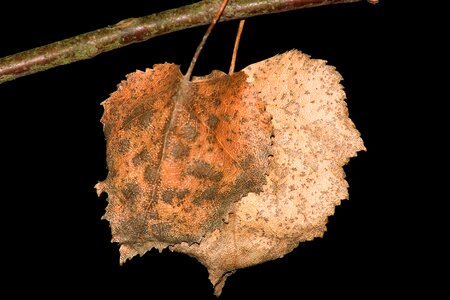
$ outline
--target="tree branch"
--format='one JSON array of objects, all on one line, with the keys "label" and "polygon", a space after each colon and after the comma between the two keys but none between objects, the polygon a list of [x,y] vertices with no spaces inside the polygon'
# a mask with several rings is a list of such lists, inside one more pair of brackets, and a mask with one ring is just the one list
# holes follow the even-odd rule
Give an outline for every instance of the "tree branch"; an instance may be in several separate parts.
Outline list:
[{"label": "tree branch", "polygon": [[[94,57],[102,53],[135,43],[144,41],[157,36],[210,23],[221,1],[213,0],[204,0],[197,3],[140,18],[130,18],[113,25],[50,44],[5,57],[0,59],[0,84],[4,82],[59,66]],[[281,12],[303,8],[333,4],[358,2],[363,0],[234,0],[229,3],[220,20],[225,21],[250,17],[258,15]],[[376,3],[376,0],[366,0],[371,3]]]}]

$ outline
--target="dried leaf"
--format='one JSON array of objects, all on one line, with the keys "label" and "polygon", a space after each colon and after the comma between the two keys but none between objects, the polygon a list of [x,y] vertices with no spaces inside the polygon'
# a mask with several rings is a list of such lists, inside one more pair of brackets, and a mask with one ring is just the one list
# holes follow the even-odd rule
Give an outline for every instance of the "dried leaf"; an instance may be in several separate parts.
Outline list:
[{"label": "dried leaf", "polygon": [[272,130],[270,115],[266,113],[264,104],[256,95],[252,85],[246,82],[246,75],[241,71],[230,76],[217,72],[193,82],[187,81],[180,72],[178,66],[171,64],[162,64],[142,72],[138,71],[128,75],[115,92],[103,104],[105,110],[102,121],[107,142],[107,160],[109,172],[107,179],[95,185],[99,194],[104,191],[108,193],[108,204],[104,218],[110,222],[114,242],[120,243],[121,262],[137,254],[142,254],[154,247],[161,249],[170,244],[198,242],[206,234],[223,225],[234,203],[250,192],[260,192],[266,181]]},{"label": "dried leaf", "polygon": [[339,74],[322,60],[314,60],[296,50],[251,65],[232,77],[216,72],[188,83],[181,75],[177,67],[170,64],[156,65],[154,69],[133,73],[105,103],[105,113],[102,119],[107,140],[108,179],[97,185],[98,192],[108,191],[109,203],[105,216],[110,222],[113,234],[113,240],[121,244],[121,262],[137,254],[142,254],[154,247],[160,250],[168,246],[173,251],[186,253],[196,258],[207,267],[216,295],[220,295],[227,277],[238,269],[278,258],[290,252],[301,242],[323,236],[326,229],[327,218],[334,213],[334,207],[348,197],[347,185],[342,167],[358,152],[365,149],[359,133],[349,118]]},{"label": "dried leaf", "polygon": [[345,94],[340,83],[341,77],[333,67],[325,65],[325,61],[312,59],[297,51],[291,51],[249,66],[243,70],[248,76],[248,82],[253,84],[266,104],[267,111],[273,116],[272,123],[274,127],[273,152],[268,179],[263,192],[259,194],[251,193],[236,204],[228,223],[210,233],[198,244],[183,243],[172,246],[171,250],[186,253],[195,257],[208,268],[210,279],[215,288],[215,294],[219,296],[226,280],[235,270],[279,258],[292,251],[300,242],[323,236],[326,229],[327,217],[333,214],[335,206],[348,197],[347,185],[342,167],[358,151],[365,150],[363,143],[353,123],[349,118],[345,100]]}]

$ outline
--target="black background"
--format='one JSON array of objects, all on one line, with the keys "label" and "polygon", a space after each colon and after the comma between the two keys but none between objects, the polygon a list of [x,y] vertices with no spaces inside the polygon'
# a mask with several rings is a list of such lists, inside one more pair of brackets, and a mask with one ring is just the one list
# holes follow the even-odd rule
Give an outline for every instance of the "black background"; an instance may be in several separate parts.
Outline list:
[{"label": "black background", "polygon": [[[1,114],[2,182],[2,271],[8,279],[2,282],[3,287],[20,286],[14,290],[17,296],[30,292],[37,296],[57,296],[63,298],[74,295],[94,295],[132,297],[139,295],[145,299],[185,297],[189,299],[215,299],[206,269],[194,259],[178,253],[152,251],[119,267],[118,246],[110,243],[111,237],[108,222],[100,220],[106,206],[106,196],[97,197],[93,186],[106,177],[105,143],[100,120],[103,111],[100,102],[105,100],[127,73],[165,62],[178,63],[184,72],[206,27],[200,27],[166,35],[106,53],[92,59],[57,68],[0,85]],[[401,247],[409,233],[411,225],[399,224],[395,207],[401,206],[405,186],[398,179],[405,165],[385,158],[403,151],[401,144],[409,138],[404,133],[409,123],[393,122],[399,107],[406,104],[398,87],[407,62],[402,60],[409,36],[418,32],[408,21],[416,18],[405,7],[402,11],[403,21],[391,0],[374,6],[364,2],[307,9],[251,18],[246,23],[238,54],[237,69],[295,48],[317,58],[325,59],[343,75],[350,116],[361,133],[368,151],[353,158],[345,168],[351,200],[343,202],[329,220],[328,230],[324,238],[301,244],[297,249],[283,258],[239,271],[227,280],[221,299],[235,299],[250,296],[256,298],[272,295],[280,299],[307,299],[328,296],[361,298],[418,292],[422,285],[411,282],[417,262],[411,263]],[[37,1],[25,4],[19,3],[0,8],[0,57],[113,24],[130,17],[137,17],[180,6],[195,1],[139,1],[129,0],[123,3],[92,1],[67,1],[57,5],[52,1]],[[227,71],[238,21],[218,24],[209,39],[194,71],[195,75],[204,75],[215,69]]]}]

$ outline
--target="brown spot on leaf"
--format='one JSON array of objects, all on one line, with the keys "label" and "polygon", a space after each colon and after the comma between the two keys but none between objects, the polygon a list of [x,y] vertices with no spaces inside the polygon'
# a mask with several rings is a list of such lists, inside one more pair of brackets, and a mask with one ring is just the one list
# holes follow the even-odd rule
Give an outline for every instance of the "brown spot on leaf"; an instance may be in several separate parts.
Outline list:
[{"label": "brown spot on leaf", "polygon": [[186,125],[181,128],[181,136],[189,141],[195,141],[196,138],[198,134],[198,132],[196,128],[189,124]]},{"label": "brown spot on leaf", "polygon": [[188,194],[189,196],[190,190],[188,189],[180,189],[182,190],[177,190],[176,194],[177,198],[181,200],[187,196]]},{"label": "brown spot on leaf", "polygon": [[172,189],[167,189],[162,192],[162,200],[167,203],[171,204],[173,200],[173,199],[176,195],[175,191]]},{"label": "brown spot on leaf", "polygon": [[141,189],[137,183],[133,182],[130,182],[125,184],[125,188],[122,191],[123,196],[126,201],[129,201],[134,202],[141,194]]},{"label": "brown spot on leaf", "polygon": [[118,142],[118,150],[120,154],[124,154],[125,153],[129,150],[130,146],[130,141],[127,139],[123,139]]},{"label": "brown spot on leaf", "polygon": [[143,164],[148,161],[149,161],[150,158],[148,150],[144,148],[144,149],[139,152],[132,158],[132,162],[135,167],[139,166],[139,165]]},{"label": "brown spot on leaf", "polygon": [[210,115],[207,122],[208,126],[212,129],[216,129],[218,125],[219,121],[219,118],[215,115]]},{"label": "brown spot on leaf", "polygon": [[191,175],[199,179],[206,179],[214,181],[220,181],[223,177],[223,172],[215,170],[213,166],[206,162],[201,160],[196,160],[191,165],[190,164],[186,170],[186,174]]},{"label": "brown spot on leaf", "polygon": [[174,145],[172,149],[172,154],[175,159],[180,159],[184,158],[188,156],[190,151],[190,147],[185,144],[181,143],[178,143]]},{"label": "brown spot on leaf", "polygon": [[204,190],[199,192],[198,194],[194,196],[193,200],[192,200],[194,204],[198,206],[202,206],[205,201],[211,201],[215,199],[218,195],[217,192],[218,194],[219,189],[217,185],[213,185],[213,186],[208,187]]},{"label": "brown spot on leaf", "polygon": [[158,175],[158,170],[155,166],[149,165],[148,164],[145,168],[144,174],[144,178],[149,184],[153,184],[157,182],[159,178]]}]

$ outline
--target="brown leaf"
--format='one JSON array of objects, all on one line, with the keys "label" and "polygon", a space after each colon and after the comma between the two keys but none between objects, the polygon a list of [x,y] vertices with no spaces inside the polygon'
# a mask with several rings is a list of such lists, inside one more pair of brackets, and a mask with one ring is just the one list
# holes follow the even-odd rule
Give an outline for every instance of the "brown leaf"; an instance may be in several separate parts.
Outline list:
[{"label": "brown leaf", "polygon": [[102,118],[107,144],[107,160],[109,172],[107,179],[95,185],[99,194],[104,191],[108,193],[108,205],[104,216],[110,223],[114,242],[121,243],[121,262],[137,254],[142,254],[153,247],[161,249],[171,244],[199,242],[202,237],[223,225],[223,220],[227,219],[234,203],[250,192],[260,192],[266,181],[271,141],[272,127],[269,114],[265,112],[265,105],[257,96],[251,84],[246,81],[247,76],[241,71],[230,76],[217,72],[193,82],[187,81],[180,72],[178,66],[171,64],[162,64],[142,72],[138,71],[128,75],[115,92],[103,104],[105,110]]},{"label": "brown leaf", "polygon": [[[342,167],[358,152],[365,149],[358,132],[348,116],[344,93],[340,84],[341,76],[323,61],[311,59],[306,55],[294,50],[247,67],[231,77],[215,71],[209,76],[189,82],[182,77],[177,66],[169,64],[156,65],[154,70],[133,73],[104,104],[105,112],[102,120],[107,141],[108,178],[97,185],[98,192],[108,191],[109,203],[105,217],[110,221],[114,241],[120,242],[121,262],[137,254],[142,254],[154,247],[161,250],[169,245],[171,250],[186,253],[196,258],[207,267],[217,296],[221,293],[227,277],[238,269],[281,257],[293,250],[300,242],[323,236],[328,217],[334,213],[334,207],[348,197],[347,185]],[[272,149],[269,151],[272,132]]]},{"label": "brown leaf", "polygon": [[363,143],[354,125],[348,116],[344,93],[340,84],[341,77],[333,67],[325,65],[325,61],[312,59],[298,51],[291,51],[249,66],[243,70],[266,104],[267,111],[273,116],[272,123],[274,127],[273,152],[268,179],[263,192],[259,194],[251,193],[236,204],[227,224],[210,233],[198,244],[183,243],[172,246],[171,250],[186,253],[195,257],[208,268],[210,279],[215,288],[215,294],[219,296],[227,277],[239,269],[281,257],[293,250],[299,242],[311,240],[316,237],[321,237],[326,229],[327,218],[334,213],[334,207],[348,197],[347,185],[342,167],[358,151],[365,150]]}]

